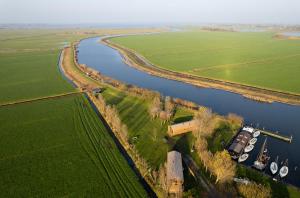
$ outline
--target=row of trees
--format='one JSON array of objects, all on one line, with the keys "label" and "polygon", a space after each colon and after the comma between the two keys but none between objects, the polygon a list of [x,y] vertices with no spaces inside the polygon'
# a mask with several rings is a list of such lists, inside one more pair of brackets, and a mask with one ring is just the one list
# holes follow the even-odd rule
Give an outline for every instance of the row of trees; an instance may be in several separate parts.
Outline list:
[{"label": "row of trees", "polygon": [[[142,175],[144,177],[147,173],[148,175],[149,165],[145,159],[140,155],[134,145],[129,143],[128,138],[129,137],[128,132],[127,125],[123,124],[118,112],[115,106],[107,105],[105,101],[105,100],[101,94],[100,93],[97,97],[91,96],[94,100],[94,102],[99,109],[102,115],[112,130],[118,138],[127,149],[128,153],[130,153],[131,158],[134,160],[135,164],[138,168]],[[155,183],[151,180],[148,176],[148,180],[150,180],[150,182]]]},{"label": "row of trees", "polygon": [[196,144],[195,148],[202,162],[206,169],[210,171],[210,173],[216,177],[216,183],[221,182],[219,183],[224,183],[232,180],[234,176],[236,171],[236,167],[235,163],[231,160],[230,154],[225,150],[222,151],[218,151],[214,154],[210,152],[207,148],[207,142],[205,138],[201,137],[196,140]]},{"label": "row of trees", "polygon": [[98,95],[97,98],[97,103],[100,110],[105,119],[115,133],[117,133],[117,136],[121,138],[122,142],[126,144],[128,147],[128,130],[126,125],[124,123],[123,125],[117,110],[115,107],[115,106],[106,105],[106,103],[102,95]]},{"label": "row of trees", "polygon": [[219,183],[224,183],[232,180],[235,174],[236,168],[235,163],[231,159],[230,154],[226,150],[218,151],[214,154],[208,150],[208,144],[206,139],[213,135],[214,131],[218,124],[218,121],[216,117],[212,112],[211,109],[203,108],[195,114],[195,118],[194,118],[197,122],[197,128],[193,132],[195,139],[195,149],[202,162],[206,169],[210,171],[210,173],[216,177],[216,183],[221,182]]}]

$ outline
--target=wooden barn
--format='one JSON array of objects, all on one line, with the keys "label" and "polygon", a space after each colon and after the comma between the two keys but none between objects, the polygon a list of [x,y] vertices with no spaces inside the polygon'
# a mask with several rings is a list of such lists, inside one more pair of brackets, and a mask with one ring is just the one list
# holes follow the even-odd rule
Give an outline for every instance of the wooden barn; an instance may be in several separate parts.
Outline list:
[{"label": "wooden barn", "polygon": [[181,123],[168,126],[168,132],[169,136],[173,136],[178,135],[192,131],[195,129],[196,129],[197,125],[197,121],[193,120],[191,121],[189,121]]},{"label": "wooden barn", "polygon": [[167,160],[167,183],[168,193],[170,196],[171,197],[182,197],[183,189],[184,178],[183,173],[182,160],[181,153],[180,153],[176,151],[172,151],[168,153]]}]

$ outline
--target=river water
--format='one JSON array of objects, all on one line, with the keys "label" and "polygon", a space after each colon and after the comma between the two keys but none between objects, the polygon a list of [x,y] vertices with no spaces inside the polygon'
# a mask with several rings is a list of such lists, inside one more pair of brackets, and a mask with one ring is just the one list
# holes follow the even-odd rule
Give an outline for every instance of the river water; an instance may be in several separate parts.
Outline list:
[{"label": "river water", "polygon": [[[300,187],[300,153],[300,140],[300,106],[290,105],[279,103],[263,103],[247,99],[238,94],[232,93],[227,91],[210,88],[203,88],[177,81],[154,76],[138,70],[129,66],[122,61],[122,57],[118,51],[100,43],[100,37],[90,38],[81,41],[78,47],[78,60],[80,64],[85,64],[92,68],[97,70],[105,75],[129,84],[158,91],[163,95],[168,96],[185,99],[210,108],[215,112],[222,115],[226,115],[229,113],[235,113],[242,116],[247,124],[267,129],[273,131],[277,131],[281,134],[294,136],[291,144],[283,141],[268,137],[267,145],[272,161],[279,155],[279,161],[283,161],[288,158],[290,171],[287,177],[282,180]],[[253,151],[251,153],[245,164],[252,165],[262,144],[264,137],[260,136]],[[269,168],[264,171],[270,175]],[[299,167],[295,171],[295,166]]]},{"label": "river water", "polygon": [[283,32],[285,33],[280,33],[285,36],[299,37],[300,37],[300,32]]}]

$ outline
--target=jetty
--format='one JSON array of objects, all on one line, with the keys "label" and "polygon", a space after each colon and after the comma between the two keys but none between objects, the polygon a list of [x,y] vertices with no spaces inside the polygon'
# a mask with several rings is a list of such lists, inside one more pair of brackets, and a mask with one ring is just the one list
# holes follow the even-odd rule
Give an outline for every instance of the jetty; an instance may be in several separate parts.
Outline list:
[{"label": "jetty", "polygon": [[255,129],[261,131],[262,134],[272,137],[285,141],[291,143],[293,138],[292,136],[287,136],[283,135],[273,132],[259,129]]}]

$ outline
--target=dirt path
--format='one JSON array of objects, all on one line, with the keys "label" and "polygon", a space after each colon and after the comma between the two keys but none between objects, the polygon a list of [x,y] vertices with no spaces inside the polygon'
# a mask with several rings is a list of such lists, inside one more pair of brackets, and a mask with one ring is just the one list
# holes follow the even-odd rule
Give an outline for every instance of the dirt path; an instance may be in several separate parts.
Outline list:
[{"label": "dirt path", "polygon": [[4,103],[2,103],[1,102],[0,107],[10,106],[19,104],[35,102],[36,101],[52,99],[60,98],[69,96],[84,93],[81,91],[76,91],[72,92],[66,93],[54,95],[49,96],[41,97],[30,99],[21,100]]},{"label": "dirt path", "polygon": [[78,88],[83,89],[90,89],[90,90],[94,88],[99,87],[99,83],[81,71],[79,66],[75,59],[75,53],[71,47],[65,47],[62,53],[61,69],[64,75],[78,87]]}]

